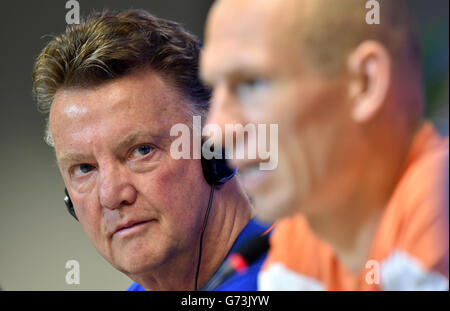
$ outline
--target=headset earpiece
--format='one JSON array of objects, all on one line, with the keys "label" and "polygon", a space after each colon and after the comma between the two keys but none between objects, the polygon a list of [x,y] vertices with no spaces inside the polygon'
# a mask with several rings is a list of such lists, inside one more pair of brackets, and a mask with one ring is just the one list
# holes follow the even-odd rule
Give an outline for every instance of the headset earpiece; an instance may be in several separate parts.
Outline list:
[{"label": "headset earpiece", "polygon": [[72,201],[71,201],[70,197],[66,188],[64,189],[65,193],[64,201],[69,213],[78,221],[78,219],[74,210]]},{"label": "headset earpiece", "polygon": [[225,157],[225,151],[226,150],[222,149],[222,158],[220,159],[213,158],[209,160],[204,157],[202,152],[201,160],[204,178],[210,185],[221,185],[225,183],[229,180],[233,178],[237,171],[237,169],[233,170],[227,164]]}]

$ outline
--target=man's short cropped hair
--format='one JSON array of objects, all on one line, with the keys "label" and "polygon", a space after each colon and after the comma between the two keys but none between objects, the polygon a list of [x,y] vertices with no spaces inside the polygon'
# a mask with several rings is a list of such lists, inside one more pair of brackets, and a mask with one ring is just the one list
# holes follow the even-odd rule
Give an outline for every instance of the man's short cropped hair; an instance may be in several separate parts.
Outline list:
[{"label": "man's short cropped hair", "polygon": [[[143,10],[127,10],[118,12],[106,11],[91,14],[78,25],[68,26],[65,32],[50,41],[37,58],[32,75],[33,81],[33,91],[37,101],[38,110],[44,113],[48,113],[57,90],[64,89],[89,88],[98,86],[108,81],[122,77],[139,68],[148,68],[159,74],[163,78],[181,95],[189,99],[193,106],[187,110],[204,116],[207,111],[211,94],[210,89],[204,86],[201,82],[198,75],[198,64],[201,42],[178,23],[156,17]],[[47,124],[47,131],[45,139],[48,144],[53,145],[52,139]]]}]

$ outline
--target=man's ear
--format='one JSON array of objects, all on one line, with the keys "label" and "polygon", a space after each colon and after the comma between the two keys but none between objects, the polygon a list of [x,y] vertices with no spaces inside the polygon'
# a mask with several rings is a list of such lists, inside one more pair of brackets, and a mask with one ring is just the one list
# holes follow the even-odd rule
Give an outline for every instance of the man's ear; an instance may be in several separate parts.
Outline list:
[{"label": "man's ear", "polygon": [[369,120],[378,112],[385,102],[389,89],[391,81],[391,59],[387,50],[379,43],[375,41],[365,41],[358,46],[351,54],[348,59],[348,67],[350,74],[350,96],[352,100],[352,119],[358,122],[364,122]]}]

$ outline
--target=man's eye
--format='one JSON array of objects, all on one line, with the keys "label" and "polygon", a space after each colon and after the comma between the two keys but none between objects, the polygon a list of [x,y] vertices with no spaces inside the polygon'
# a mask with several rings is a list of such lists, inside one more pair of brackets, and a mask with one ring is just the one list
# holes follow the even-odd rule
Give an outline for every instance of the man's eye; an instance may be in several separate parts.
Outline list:
[{"label": "man's eye", "polygon": [[79,175],[81,175],[89,173],[93,168],[93,166],[89,164],[84,163],[82,164],[75,166],[74,170],[74,174]]},{"label": "man's eye", "polygon": [[153,149],[153,147],[149,145],[141,145],[139,146],[133,150],[132,156],[135,157],[141,157],[146,155],[150,153]]},{"label": "man's eye", "polygon": [[249,80],[238,83],[235,86],[235,91],[237,96],[241,98],[245,98],[251,95],[255,95],[258,91],[264,90],[267,85],[267,81],[264,79],[258,78],[254,78],[256,79],[249,79]]}]

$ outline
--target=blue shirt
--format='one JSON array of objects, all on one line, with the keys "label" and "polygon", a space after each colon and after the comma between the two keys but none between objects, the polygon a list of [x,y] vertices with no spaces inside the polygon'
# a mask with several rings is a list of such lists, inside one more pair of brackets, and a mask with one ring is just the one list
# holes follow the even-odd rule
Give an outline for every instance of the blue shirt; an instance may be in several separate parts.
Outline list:
[{"label": "blue shirt", "polygon": [[[247,268],[246,272],[239,274],[235,274],[230,277],[215,290],[219,291],[257,291],[257,275],[266,257],[267,253],[265,253]],[[230,250],[229,255],[233,253],[249,240],[262,234],[268,230],[271,226],[259,223],[256,219],[251,219],[241,232]],[[135,282],[128,288],[128,291],[146,291],[143,287]]]}]

